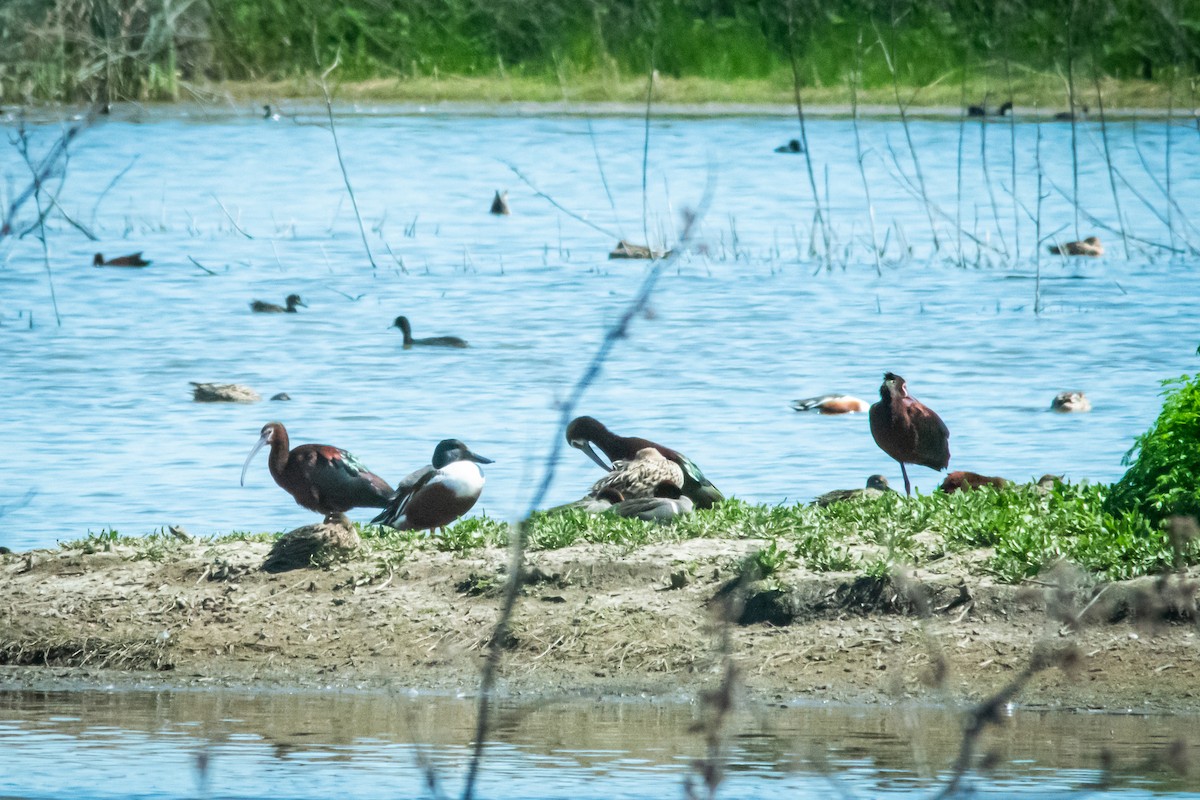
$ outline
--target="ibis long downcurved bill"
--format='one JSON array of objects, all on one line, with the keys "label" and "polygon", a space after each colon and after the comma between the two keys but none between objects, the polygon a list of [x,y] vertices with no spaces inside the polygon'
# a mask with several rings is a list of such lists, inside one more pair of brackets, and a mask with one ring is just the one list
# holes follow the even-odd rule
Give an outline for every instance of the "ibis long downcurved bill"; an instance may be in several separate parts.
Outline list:
[{"label": "ibis long downcurved bill", "polygon": [[577,442],[571,442],[572,446],[576,447],[587,455],[605,471],[613,471],[613,465],[607,462],[598,455],[592,447],[591,442],[585,439]]},{"label": "ibis long downcurved bill", "polygon": [[245,475],[253,458],[261,448],[271,440],[271,434],[268,432],[262,435],[245,460],[241,474],[240,485],[244,486]]}]

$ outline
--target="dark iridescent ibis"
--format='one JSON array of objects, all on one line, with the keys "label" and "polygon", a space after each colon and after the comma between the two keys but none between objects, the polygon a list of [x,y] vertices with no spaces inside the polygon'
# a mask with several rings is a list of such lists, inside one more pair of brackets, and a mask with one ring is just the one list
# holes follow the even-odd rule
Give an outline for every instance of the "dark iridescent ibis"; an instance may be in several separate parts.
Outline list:
[{"label": "dark iridescent ibis", "polygon": [[386,509],[372,520],[372,524],[380,524],[400,530],[430,530],[444,527],[468,512],[476,504],[486,481],[478,464],[490,464],[492,460],[474,453],[460,440],[448,439],[440,442],[435,449],[431,464],[409,474],[399,485],[386,504]]},{"label": "dark iridescent ibis", "polygon": [[823,415],[835,415],[853,413],[863,413],[869,410],[869,404],[865,401],[854,396],[838,394],[829,394],[795,401],[792,404],[793,409],[799,412],[814,411]]},{"label": "dark iridescent ibis", "polygon": [[393,491],[384,480],[370,471],[356,458],[345,450],[323,444],[304,444],[290,450],[288,435],[283,423],[272,422],[263,426],[259,440],[244,463],[241,480],[242,485],[251,460],[264,445],[269,444],[269,470],[276,483],[291,495],[302,507],[325,515],[326,521],[342,521],[344,512],[360,507],[386,508]]},{"label": "dark iridescent ibis", "polygon": [[468,348],[468,342],[456,336],[442,336],[413,339],[410,324],[406,316],[397,316],[394,321],[392,326],[400,329],[403,335],[403,348],[409,349],[415,346],[424,346],[458,348]]},{"label": "dark iridescent ibis", "polygon": [[949,494],[965,490],[972,490],[987,486],[997,490],[1005,488],[1010,482],[1003,478],[983,475],[978,473],[967,471],[955,471],[949,473],[939,487],[939,491]]},{"label": "dark iridescent ibis", "polygon": [[643,448],[652,448],[658,451],[663,457],[679,466],[683,472],[682,495],[691,499],[697,508],[706,509],[724,499],[723,495],[704,475],[697,465],[681,453],[641,437],[625,437],[614,434],[597,420],[589,416],[581,416],[571,421],[566,430],[566,439],[571,446],[581,450],[605,470],[611,471],[613,467],[598,456],[593,447],[599,448],[611,462],[619,460],[633,460]]},{"label": "dark iridescent ibis", "polygon": [[93,260],[93,265],[99,267],[114,267],[137,268],[148,266],[151,262],[142,258],[142,251],[128,255],[105,260],[101,253],[95,253]]},{"label": "dark iridescent ibis", "polygon": [[251,302],[250,306],[253,312],[262,313],[297,313],[297,307],[307,307],[299,295],[294,293],[287,296],[285,300],[286,306],[281,306],[277,304],[256,300]]},{"label": "dark iridescent ibis", "polygon": [[877,445],[887,454],[900,463],[905,485],[906,495],[911,495],[911,486],[905,467],[906,462],[916,464],[940,471],[947,467],[950,459],[948,428],[936,413],[910,395],[904,379],[896,374],[887,372],[880,389],[881,399],[869,408],[869,418],[871,433]]}]

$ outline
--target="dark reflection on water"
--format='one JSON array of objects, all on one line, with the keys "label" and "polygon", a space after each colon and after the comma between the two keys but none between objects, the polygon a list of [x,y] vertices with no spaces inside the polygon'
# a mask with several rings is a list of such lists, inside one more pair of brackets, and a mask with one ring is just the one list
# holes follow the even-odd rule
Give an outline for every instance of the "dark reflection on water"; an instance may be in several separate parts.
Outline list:
[{"label": "dark reflection on water", "polygon": [[[198,796],[221,798],[418,796],[423,790],[427,764],[448,794],[454,795],[468,760],[475,705],[468,699],[392,694],[201,691],[0,692],[0,797],[163,798]],[[737,714],[730,727],[728,776],[721,797],[869,796],[924,797],[941,781],[958,748],[959,717],[947,710],[922,708],[773,707]],[[580,701],[502,703],[483,775],[482,796],[490,798],[629,798],[681,796],[681,784],[704,751],[699,735],[690,731],[698,710],[686,702]],[[1102,796],[1180,796],[1200,791],[1200,777],[1181,778],[1160,763],[1166,746],[1199,730],[1196,718],[1016,711],[1005,725],[984,737],[983,749],[995,756],[995,770],[970,780],[979,794],[1043,796],[1071,791],[1097,781],[1102,750],[1115,757],[1114,781]],[[197,766],[201,753],[208,761],[204,774]]]},{"label": "dark reflection on water", "polygon": [[[196,533],[287,529],[312,520],[272,483],[261,457],[241,489],[238,469],[264,421],[280,419],[299,441],[328,442],[348,449],[392,482],[427,462],[436,440],[454,435],[494,458],[479,510],[505,518],[521,511],[552,435],[555,405],[633,289],[645,263],[606,259],[618,237],[669,245],[678,210],[700,198],[712,164],[718,188],[699,235],[707,255],[688,255],[662,279],[649,318],[618,349],[582,408],[620,431],[646,435],[686,452],[726,494],[764,502],[800,501],[896,468],[872,443],[864,415],[820,419],[791,412],[792,399],[835,391],[873,399],[885,369],[899,372],[952,430],[952,466],[1022,480],[1053,471],[1077,480],[1112,480],[1122,473],[1121,456],[1158,413],[1158,379],[1194,370],[1200,276],[1189,257],[1146,247],[1127,258],[1112,233],[1104,259],[1041,258],[1043,314],[1034,316],[1033,223],[1010,199],[1035,208],[1037,125],[1016,126],[1017,186],[1011,180],[1007,126],[989,126],[989,166],[1000,212],[994,214],[978,157],[982,125],[967,126],[962,203],[956,199],[958,124],[920,120],[911,126],[946,249],[935,258],[924,204],[912,198],[887,154],[889,142],[903,151],[903,131],[893,119],[862,123],[879,238],[889,240],[883,275],[877,277],[849,120],[814,119],[807,131],[817,174],[829,188],[839,265],[828,271],[810,253],[813,207],[802,160],[771,152],[796,124],[785,118],[660,119],[652,125],[647,221],[642,221],[642,120],[598,117],[590,126],[618,211],[609,208],[585,118],[390,113],[388,108],[347,110],[338,130],[379,270],[367,263],[327,129],[222,109],[122,110],[77,140],[60,202],[101,237],[94,243],[55,220],[50,251],[63,327],[55,328],[41,246],[33,236],[0,240],[0,383],[7,387],[0,422],[0,506],[38,489],[31,503],[6,515],[0,543],[19,549],[109,526],[136,535],[173,523]],[[1122,177],[1152,202],[1126,201],[1127,226],[1143,239],[1170,243],[1150,166],[1163,164],[1166,127],[1139,123],[1111,125],[1108,142]],[[1079,125],[1081,203],[1086,214],[1113,225],[1115,216],[1097,125]],[[1171,148],[1173,197],[1183,210],[1200,207],[1200,137],[1175,133]],[[192,403],[188,381],[245,382],[265,396],[287,391],[292,402],[237,406]],[[1070,125],[1040,125],[1046,181],[1071,192]],[[409,315],[416,337],[449,334],[469,340],[468,351],[402,351],[391,320]],[[597,477],[595,465],[570,452],[549,502],[573,500]],[[1053,190],[1043,204],[1044,230],[1074,236],[1074,209]],[[517,180],[504,162],[513,162],[554,199],[609,231],[601,233],[564,215]],[[139,251],[155,262],[146,270],[93,269],[91,255]],[[1094,412],[1064,417],[1046,410],[1057,391],[1087,391]],[[250,314],[250,300],[280,301],[294,291],[309,303],[299,314]],[[2,147],[0,171],[18,186],[25,168],[14,148]],[[509,189],[512,217],[487,214],[494,190]],[[948,263],[960,244],[948,219],[963,219],[966,269]],[[45,145],[61,128],[55,122],[31,126],[37,144]],[[1198,236],[1177,212],[1175,246]],[[928,492],[941,478],[918,467],[913,480]]]}]

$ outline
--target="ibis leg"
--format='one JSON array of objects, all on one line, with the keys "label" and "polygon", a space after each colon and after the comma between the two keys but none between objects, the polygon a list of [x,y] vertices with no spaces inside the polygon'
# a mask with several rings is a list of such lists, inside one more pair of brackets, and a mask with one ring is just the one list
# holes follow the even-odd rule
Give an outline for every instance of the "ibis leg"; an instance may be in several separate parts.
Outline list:
[{"label": "ibis leg", "polygon": [[900,462],[903,476],[906,493],[906,496],[911,496],[911,488],[910,481],[907,475],[905,467],[904,462]]}]

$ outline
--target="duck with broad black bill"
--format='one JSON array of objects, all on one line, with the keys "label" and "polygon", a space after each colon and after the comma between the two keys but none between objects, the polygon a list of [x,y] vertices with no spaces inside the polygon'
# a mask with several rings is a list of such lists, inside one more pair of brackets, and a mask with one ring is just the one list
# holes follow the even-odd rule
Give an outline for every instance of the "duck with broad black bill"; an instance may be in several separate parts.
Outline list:
[{"label": "duck with broad black bill", "polygon": [[297,313],[297,307],[303,307],[307,308],[307,304],[303,301],[299,295],[294,293],[288,295],[285,300],[286,305],[284,306],[258,300],[254,300],[250,304],[252,311],[258,313]]},{"label": "duck with broad black bill", "polygon": [[429,530],[445,527],[469,511],[476,504],[486,481],[478,464],[490,464],[494,461],[472,452],[460,439],[441,440],[436,447],[430,464],[411,473],[402,480],[387,502],[385,511],[374,518],[371,522],[400,530]]},{"label": "duck with broad black bill", "polygon": [[251,461],[262,446],[270,444],[268,468],[276,483],[291,495],[300,506],[325,515],[325,522],[347,523],[343,513],[357,507],[386,508],[393,492],[390,486],[347,451],[324,444],[305,444],[289,450],[289,437],[284,425],[278,422],[270,422],[262,427],[259,439],[244,463],[241,478],[242,486]]},{"label": "duck with broad black bill", "polygon": [[906,382],[901,376],[888,372],[884,376],[880,391],[881,400],[870,407],[869,418],[871,433],[877,445],[888,455],[900,463],[907,496],[911,496],[911,486],[905,467],[905,463],[913,463],[940,471],[947,467],[950,459],[948,428],[937,414],[908,393]]},{"label": "duck with broad black bill", "polygon": [[[625,437],[616,435],[592,416],[580,416],[571,421],[566,430],[566,439],[570,445],[582,451],[603,469],[611,471],[613,461],[635,459],[639,451],[645,448],[654,448],[666,459],[678,465],[683,471],[682,495],[690,498],[698,509],[707,509],[724,499],[723,495],[705,476],[696,464],[679,452],[641,437]],[[608,462],[600,458],[593,445],[607,456]]]},{"label": "duck with broad black bill", "polygon": [[792,403],[793,409],[799,412],[814,411],[823,415],[836,415],[854,413],[863,413],[868,411],[870,405],[865,401],[853,396],[841,394],[827,394],[820,396],[797,400]]},{"label": "duck with broad black bill", "polygon": [[415,346],[430,347],[467,348],[469,344],[464,340],[455,336],[442,336],[413,339],[410,322],[405,316],[397,316],[391,327],[395,327],[400,329],[403,335],[403,349],[409,349]]},{"label": "duck with broad black bill", "polygon": [[105,260],[102,254],[96,253],[93,259],[93,266],[100,267],[108,267],[139,268],[147,266],[152,262],[142,258],[142,251],[137,253]]}]

